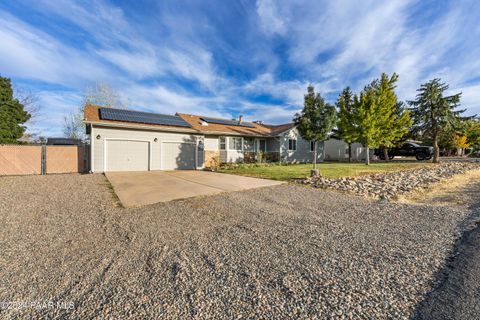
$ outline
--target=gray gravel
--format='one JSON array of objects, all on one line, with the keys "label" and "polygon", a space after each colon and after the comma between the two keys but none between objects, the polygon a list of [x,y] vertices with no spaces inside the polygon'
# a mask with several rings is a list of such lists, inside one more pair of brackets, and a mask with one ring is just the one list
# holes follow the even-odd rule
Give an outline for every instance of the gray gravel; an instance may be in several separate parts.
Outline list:
[{"label": "gray gravel", "polygon": [[456,175],[465,173],[471,170],[475,170],[480,168],[480,163],[472,162],[445,162],[443,163],[412,169],[402,170],[386,173],[379,173],[356,177],[347,177],[335,179],[330,179],[322,177],[310,177],[297,181],[303,184],[311,185],[317,188],[324,188],[349,192],[378,199],[395,199],[399,196],[410,192],[416,190],[428,188],[433,184]]},{"label": "gray gravel", "polygon": [[[375,202],[358,197],[293,184],[172,202],[131,209],[117,208],[102,175],[53,175],[49,176],[0,177],[0,308],[0,318],[68,317],[75,318],[131,318],[150,317],[175,319],[188,318],[350,318],[409,318],[430,288],[436,271],[441,269],[458,233],[456,225],[469,213],[467,209]],[[19,305],[33,302],[37,308]]]}]

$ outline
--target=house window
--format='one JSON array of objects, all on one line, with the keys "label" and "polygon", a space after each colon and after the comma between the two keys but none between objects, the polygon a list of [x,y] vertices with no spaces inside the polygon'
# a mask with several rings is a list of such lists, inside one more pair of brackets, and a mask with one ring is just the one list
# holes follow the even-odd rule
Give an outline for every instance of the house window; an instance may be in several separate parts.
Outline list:
[{"label": "house window", "polygon": [[291,151],[296,151],[297,145],[297,140],[293,139],[289,139],[288,142],[288,150]]},{"label": "house window", "polygon": [[219,149],[222,150],[226,150],[226,138],[224,137],[220,137],[219,140]]},{"label": "house window", "polygon": [[315,143],[317,142],[313,141],[310,141],[310,151],[313,152],[315,151]]},{"label": "house window", "polygon": [[229,140],[229,149],[232,150],[242,150],[242,138],[240,137],[230,137]]}]

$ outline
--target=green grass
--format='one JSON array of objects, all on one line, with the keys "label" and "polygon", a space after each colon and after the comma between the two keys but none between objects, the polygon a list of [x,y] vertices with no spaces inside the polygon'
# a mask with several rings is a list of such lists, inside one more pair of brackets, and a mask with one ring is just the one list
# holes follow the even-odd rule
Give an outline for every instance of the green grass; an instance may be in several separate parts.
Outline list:
[{"label": "green grass", "polygon": [[[411,168],[415,168],[427,165],[429,163],[415,162],[410,163],[394,162],[387,163],[372,163],[368,166],[362,163],[321,163],[316,165],[323,177],[330,178],[350,177],[382,172],[387,172]],[[300,178],[304,178],[310,175],[310,171],[312,168],[312,164],[295,164],[291,165],[279,165],[259,167],[240,167],[232,169],[219,169],[218,172],[271,179],[274,180],[287,180]]]}]

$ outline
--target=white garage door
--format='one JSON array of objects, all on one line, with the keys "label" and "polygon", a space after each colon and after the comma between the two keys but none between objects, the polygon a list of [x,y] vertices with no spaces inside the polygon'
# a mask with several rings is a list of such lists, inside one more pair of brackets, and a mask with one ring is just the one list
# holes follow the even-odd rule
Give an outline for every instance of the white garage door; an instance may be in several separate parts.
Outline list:
[{"label": "white garage door", "polygon": [[105,171],[149,171],[149,159],[150,157],[149,142],[145,141],[112,140],[108,140],[106,143],[106,167]]},{"label": "white garage door", "polygon": [[196,145],[192,143],[177,143],[163,142],[162,145],[161,157],[162,159],[162,169],[165,170],[188,169],[195,169],[195,151]]}]

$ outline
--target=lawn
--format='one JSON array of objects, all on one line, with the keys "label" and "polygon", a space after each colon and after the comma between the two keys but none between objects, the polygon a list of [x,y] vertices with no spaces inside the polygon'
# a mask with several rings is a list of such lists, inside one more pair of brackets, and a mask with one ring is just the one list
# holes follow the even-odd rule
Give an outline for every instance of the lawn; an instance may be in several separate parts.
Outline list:
[{"label": "lawn", "polygon": [[[427,165],[430,163],[414,162],[409,163],[405,162],[372,163],[368,166],[362,163],[335,163],[325,162],[316,165],[322,175],[327,178],[331,178],[350,177],[382,172],[386,172],[419,167]],[[309,175],[312,168],[312,164],[294,164],[290,165],[279,165],[260,167],[240,167],[232,169],[219,169],[218,172],[248,176],[264,178],[276,180],[287,180],[299,178],[303,178]]]}]

